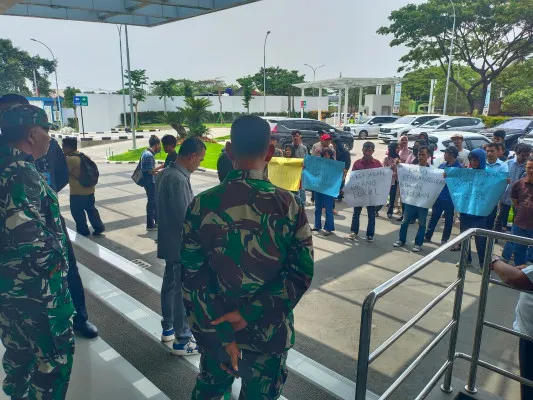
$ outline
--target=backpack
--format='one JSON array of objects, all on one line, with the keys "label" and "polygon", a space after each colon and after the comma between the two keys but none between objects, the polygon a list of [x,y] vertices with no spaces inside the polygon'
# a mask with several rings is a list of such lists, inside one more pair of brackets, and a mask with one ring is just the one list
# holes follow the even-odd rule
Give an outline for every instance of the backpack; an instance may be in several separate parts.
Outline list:
[{"label": "backpack", "polygon": [[89,157],[82,153],[79,153],[80,161],[80,173],[79,180],[80,184],[84,187],[94,187],[98,182],[99,177],[99,173],[98,168],[94,161],[92,161]]}]

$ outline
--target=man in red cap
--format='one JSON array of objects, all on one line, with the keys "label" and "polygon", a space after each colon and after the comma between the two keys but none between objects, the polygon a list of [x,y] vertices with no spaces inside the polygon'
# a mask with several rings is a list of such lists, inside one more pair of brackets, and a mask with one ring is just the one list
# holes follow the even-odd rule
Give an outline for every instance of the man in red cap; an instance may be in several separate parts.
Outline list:
[{"label": "man in red cap", "polygon": [[320,142],[315,143],[312,148],[311,153],[311,155],[317,156],[321,156],[322,150],[326,149],[324,148],[329,148],[333,151],[334,155],[334,160],[335,158],[335,150],[332,144],[332,138],[329,134],[325,133],[322,133],[320,137]]}]

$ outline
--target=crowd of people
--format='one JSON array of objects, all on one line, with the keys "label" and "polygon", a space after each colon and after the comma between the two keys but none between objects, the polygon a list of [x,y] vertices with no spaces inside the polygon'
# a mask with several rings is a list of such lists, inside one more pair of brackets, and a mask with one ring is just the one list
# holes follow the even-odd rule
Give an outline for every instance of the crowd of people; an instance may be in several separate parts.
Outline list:
[{"label": "crowd of people", "polygon": [[[461,231],[474,227],[498,230],[506,229],[510,213],[514,215],[512,234],[533,239],[533,160],[529,145],[518,145],[515,157],[507,162],[500,132],[485,149],[465,150],[461,135],[455,135],[440,166],[433,165],[432,143],[422,136],[411,151],[406,136],[390,146],[383,161],[374,159],[374,143],[364,142],[362,158],[353,161],[341,144],[325,132],[309,151],[297,130],[292,133],[292,144],[276,149],[277,138],[271,136],[269,124],[257,116],[243,116],[232,123],[231,140],[218,160],[220,184],[194,197],[190,175],[197,170],[206,153],[206,146],[199,138],[189,138],[179,144],[174,136],[152,137],[141,157],[142,185],[147,195],[147,230],[157,230],[157,256],[166,262],[161,293],[162,322],[161,341],[173,342],[172,352],[177,355],[201,354],[200,371],[192,395],[193,399],[219,399],[230,393],[234,378],[242,378],[242,395],[247,398],[278,399],[287,378],[287,355],[295,340],[293,310],[309,287],[314,274],[313,231],[320,231],[325,213],[324,237],[335,232],[335,207],[343,198],[342,187],[337,197],[315,192],[309,200],[304,189],[292,193],[274,186],[264,174],[272,157],[304,158],[309,155],[343,162],[343,183],[350,171],[387,167],[393,170],[386,216],[392,221],[396,206],[402,222],[396,247],[405,246],[409,224],[419,221],[413,251],[419,251],[424,241],[431,241],[439,221],[444,214],[443,244],[449,240],[455,212],[448,188],[444,188],[432,208],[431,217],[427,225],[428,209],[398,202],[398,164],[405,163],[443,169],[449,167],[499,170],[509,174],[508,187],[497,207],[486,217],[460,214]],[[88,320],[82,283],[77,270],[75,257],[58,203],[57,192],[70,183],[70,205],[79,235],[90,235],[87,216],[96,236],[106,231],[95,205],[96,170],[77,148],[77,140],[63,140],[63,149],[47,134],[51,126],[44,111],[31,105],[21,96],[0,97],[0,194],[1,240],[0,335],[6,350],[4,357],[6,376],[3,387],[5,394],[16,400],[30,398],[65,399],[74,357],[74,330],[86,337],[97,337],[98,331]],[[528,247],[508,242],[501,257],[494,257],[489,265],[507,283],[521,289],[533,289],[533,267],[526,267]],[[533,337],[532,294],[522,293],[517,307],[515,329]],[[527,339],[520,339],[520,363],[522,376],[533,379],[533,347]],[[367,207],[368,221],[365,240],[374,241],[377,216],[382,207]],[[362,207],[353,209],[350,239],[358,239]],[[480,267],[483,263],[485,240],[476,238]],[[163,147],[168,156],[164,164],[157,166],[154,157]],[[315,222],[310,226],[304,207],[315,205]],[[522,387],[523,399],[531,398],[527,387]]]}]

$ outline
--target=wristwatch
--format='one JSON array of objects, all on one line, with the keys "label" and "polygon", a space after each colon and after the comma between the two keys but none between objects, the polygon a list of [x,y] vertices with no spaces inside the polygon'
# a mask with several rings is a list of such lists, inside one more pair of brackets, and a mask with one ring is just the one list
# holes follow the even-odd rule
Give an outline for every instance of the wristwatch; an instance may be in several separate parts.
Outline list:
[{"label": "wristwatch", "polygon": [[494,256],[493,254],[492,259],[490,266],[492,269],[492,267],[495,262],[500,260],[500,257],[495,255]]}]

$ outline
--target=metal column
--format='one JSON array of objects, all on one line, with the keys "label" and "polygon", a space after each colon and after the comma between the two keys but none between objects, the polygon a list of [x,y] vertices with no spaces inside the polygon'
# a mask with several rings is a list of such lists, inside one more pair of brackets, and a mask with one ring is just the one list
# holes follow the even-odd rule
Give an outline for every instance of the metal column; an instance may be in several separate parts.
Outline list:
[{"label": "metal column", "polygon": [[345,95],[344,114],[344,125],[346,125],[348,121],[347,117],[348,113],[348,107],[349,93],[349,89],[347,85],[345,88]]},{"label": "metal column", "polygon": [[322,91],[322,87],[319,88],[318,105],[318,110],[317,117],[318,115],[318,120],[321,121],[321,103]]},{"label": "metal column", "polygon": [[131,131],[133,142],[133,150],[136,150],[136,128],[134,119],[133,98],[132,93],[131,70],[130,55],[129,48],[128,27],[129,26],[125,25],[126,50],[127,59],[128,77],[128,87],[130,103],[130,116],[131,122],[130,120]]},{"label": "metal column", "polygon": [[304,106],[303,108],[302,103],[304,100],[305,89],[303,88],[302,87],[301,96],[301,100],[300,104],[301,110],[301,118],[305,117],[304,116]]},{"label": "metal column", "polygon": [[359,90],[359,98],[358,111],[360,114],[363,110],[362,111],[363,95],[363,87],[360,87]]}]

